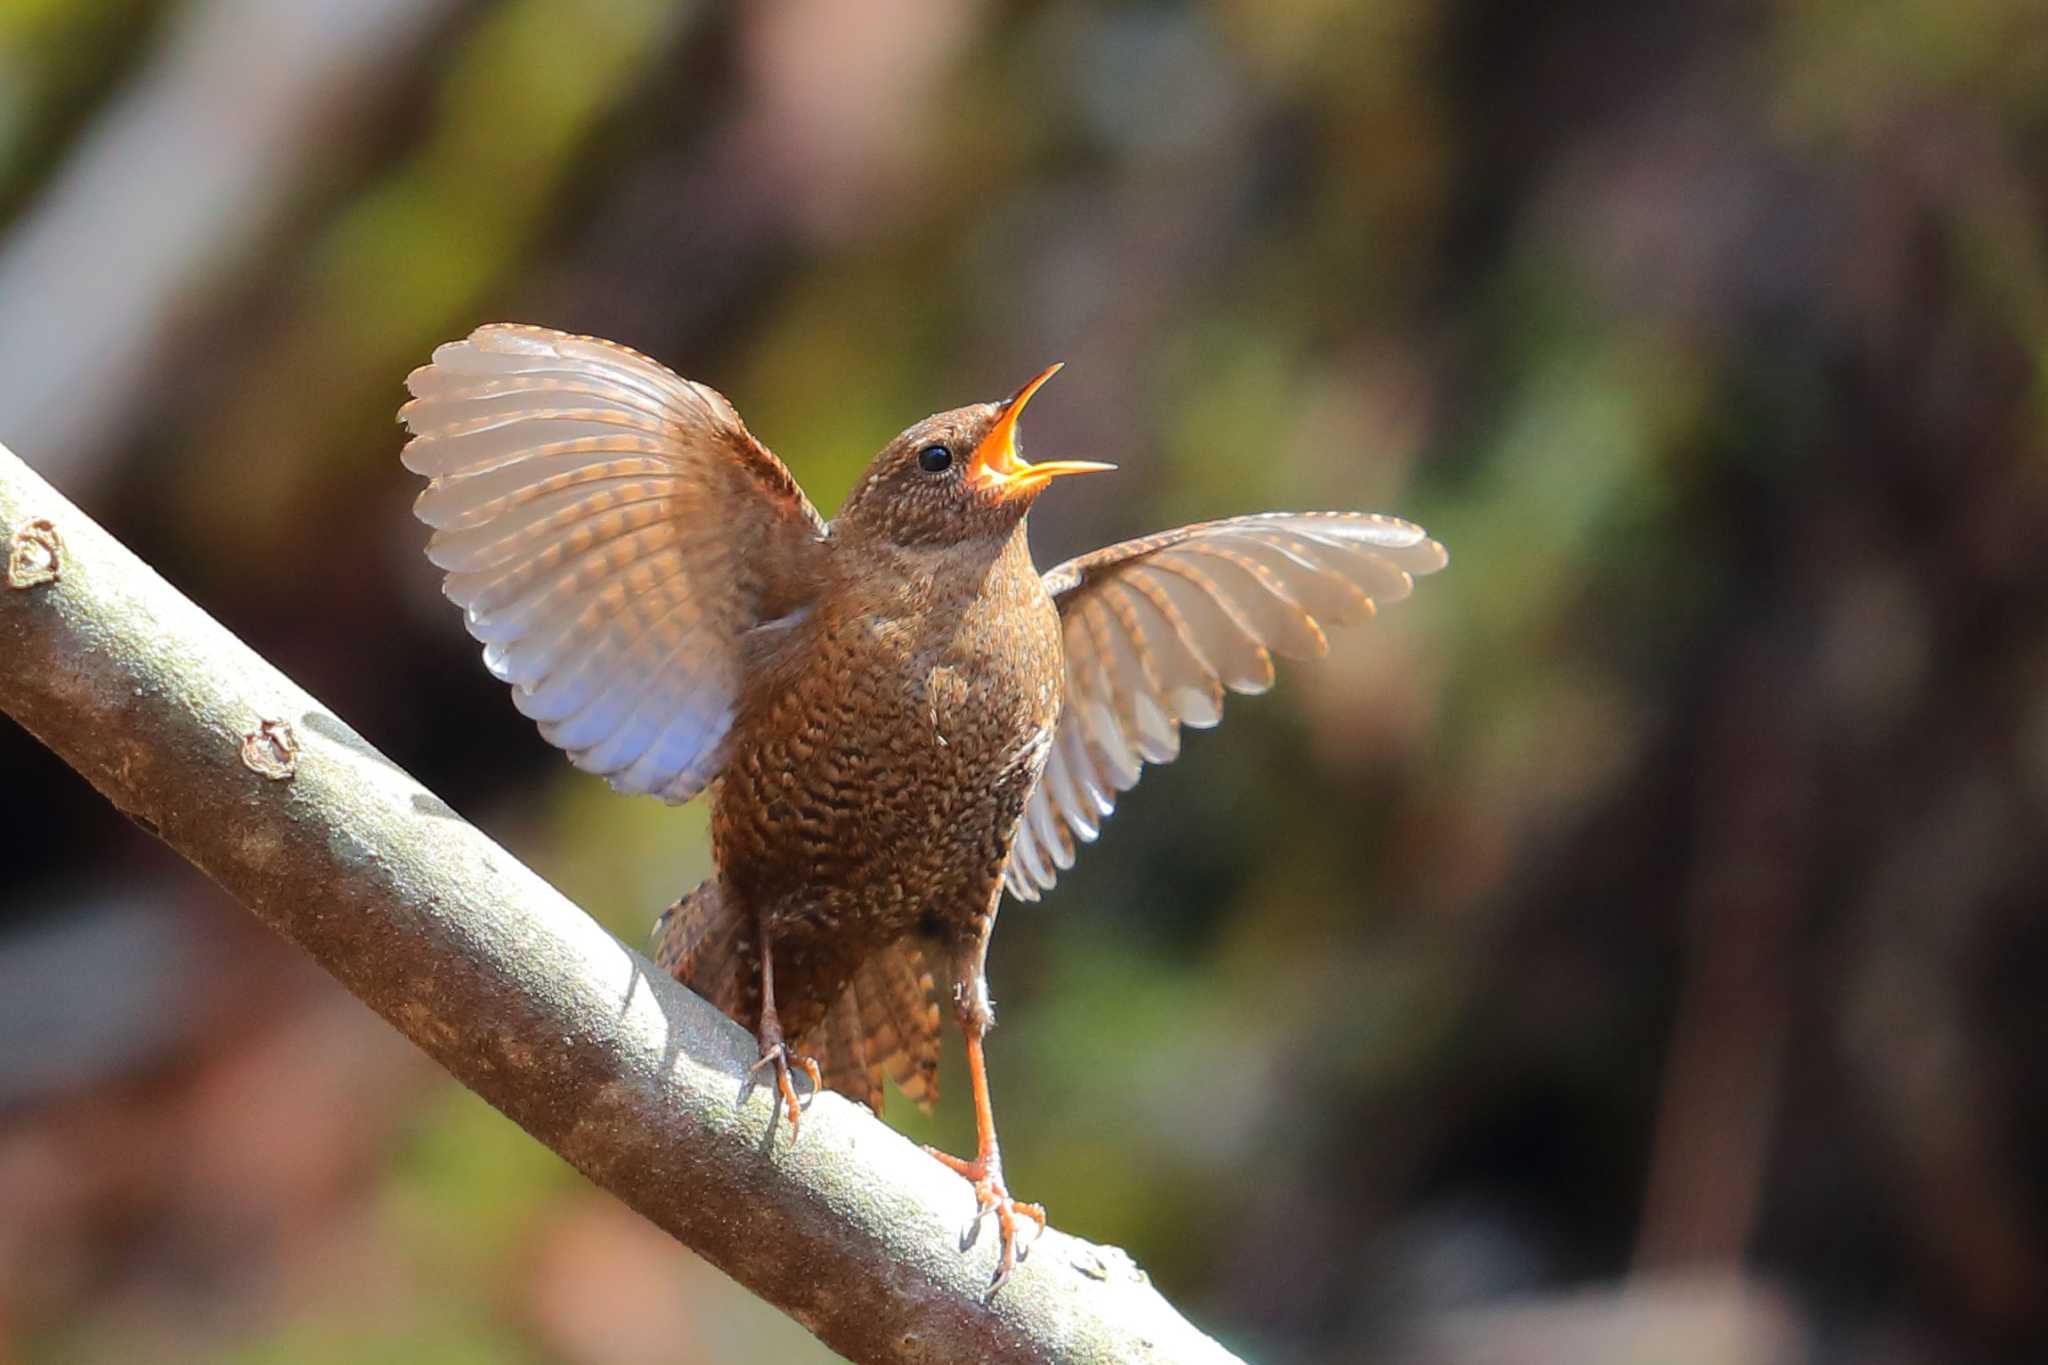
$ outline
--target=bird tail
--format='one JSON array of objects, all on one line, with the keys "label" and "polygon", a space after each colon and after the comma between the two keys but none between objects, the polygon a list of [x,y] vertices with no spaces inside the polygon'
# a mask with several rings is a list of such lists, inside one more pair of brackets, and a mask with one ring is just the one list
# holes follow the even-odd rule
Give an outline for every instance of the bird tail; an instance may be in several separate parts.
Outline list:
[{"label": "bird tail", "polygon": [[[907,938],[868,957],[817,1024],[795,1041],[795,1050],[818,1060],[827,1086],[882,1111],[884,1078],[892,1079],[908,1098],[929,1112],[938,1097],[940,1018],[934,976],[916,939]],[[744,1027],[757,1026],[759,961],[753,945],[751,920],[733,905],[714,876],[662,913],[653,930],[655,962]]]},{"label": "bird tail", "polygon": [[664,911],[655,924],[652,937],[655,961],[681,982],[742,1025],[751,1028],[758,1005],[753,974],[758,970],[749,940],[751,927],[724,895],[717,878],[712,877]]},{"label": "bird tail", "polygon": [[798,1048],[819,1060],[827,1086],[882,1112],[885,1077],[894,1080],[904,1095],[928,1113],[938,1097],[940,1017],[933,976],[916,941],[907,938],[871,956],[856,973],[819,1024],[802,1039]]}]

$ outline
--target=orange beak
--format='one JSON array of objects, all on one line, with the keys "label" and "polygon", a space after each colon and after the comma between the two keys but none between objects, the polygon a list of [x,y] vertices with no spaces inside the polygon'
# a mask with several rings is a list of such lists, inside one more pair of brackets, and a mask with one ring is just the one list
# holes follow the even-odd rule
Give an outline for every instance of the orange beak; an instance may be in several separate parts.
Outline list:
[{"label": "orange beak", "polygon": [[1056,362],[1027,383],[1006,401],[994,425],[977,446],[969,461],[968,475],[970,482],[994,492],[1002,500],[1034,491],[1052,479],[1063,475],[1114,470],[1114,465],[1089,461],[1051,461],[1035,464],[1025,461],[1018,451],[1016,438],[1017,422],[1028,401],[1063,365]]}]

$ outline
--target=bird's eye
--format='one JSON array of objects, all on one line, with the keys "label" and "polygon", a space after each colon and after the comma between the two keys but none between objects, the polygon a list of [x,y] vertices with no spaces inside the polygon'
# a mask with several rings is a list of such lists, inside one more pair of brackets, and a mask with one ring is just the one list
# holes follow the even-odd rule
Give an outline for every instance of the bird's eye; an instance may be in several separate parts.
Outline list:
[{"label": "bird's eye", "polygon": [[941,444],[933,444],[923,448],[917,453],[918,464],[923,471],[934,474],[943,473],[952,465],[953,455],[948,446]]}]

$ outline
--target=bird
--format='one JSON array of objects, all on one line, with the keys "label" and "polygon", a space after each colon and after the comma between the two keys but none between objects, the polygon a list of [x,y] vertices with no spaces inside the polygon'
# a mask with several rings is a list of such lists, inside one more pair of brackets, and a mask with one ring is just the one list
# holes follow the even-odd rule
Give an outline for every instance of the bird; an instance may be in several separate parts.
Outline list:
[{"label": "bird", "polygon": [[1358,624],[1448,562],[1444,548],[1410,521],[1365,512],[1268,513],[1200,523],[1112,545],[1038,572],[1026,541],[1027,513],[1053,482],[1114,468],[1091,460],[1026,461],[1018,421],[1056,364],[1008,396],[927,416],[885,444],[830,522],[721,394],[617,343],[535,326],[494,323],[438,348],[406,381],[404,466],[428,479],[414,512],[432,530],[426,552],[513,703],[576,765],[620,791],[682,804],[708,791],[714,873],[659,916],[654,960],[755,1035],[795,1141],[803,1112],[793,1074],[882,1110],[884,1079],[927,1110],[937,1098],[942,997],[963,1032],[977,1136],[971,1159],[926,1149],[974,1186],[970,1235],[992,1215],[1002,1239],[990,1295],[1014,1272],[1025,1222],[1044,1232],[1045,1210],[1009,1194],[990,1098],[983,1043],[995,1019],[986,977],[989,939],[1004,892],[1028,903],[1050,890],[1147,766],[1175,758],[1182,726],[1215,726],[1227,691],[1259,693],[1274,683],[1273,657],[1323,654],[1326,624]]}]

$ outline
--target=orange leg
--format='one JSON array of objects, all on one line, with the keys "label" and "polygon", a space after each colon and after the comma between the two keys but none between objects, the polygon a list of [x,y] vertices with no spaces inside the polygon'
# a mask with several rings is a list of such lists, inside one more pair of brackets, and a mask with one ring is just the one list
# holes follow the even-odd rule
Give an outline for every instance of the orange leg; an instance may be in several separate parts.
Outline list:
[{"label": "orange leg", "polygon": [[969,1161],[926,1147],[928,1153],[973,1183],[977,1198],[976,1224],[992,1211],[996,1216],[1001,1236],[1001,1260],[988,1292],[991,1297],[1009,1278],[1019,1260],[1017,1233],[1019,1218],[1032,1220],[1041,1234],[1046,1226],[1046,1214],[1040,1205],[1015,1202],[1005,1187],[990,1099],[982,1045],[986,1024],[968,1012],[962,1017],[977,1126],[977,1156]]},{"label": "orange leg", "polygon": [[762,971],[762,1000],[758,1033],[761,1056],[749,1071],[756,1074],[764,1067],[773,1065],[779,1092],[786,1105],[792,1143],[800,1134],[800,1108],[791,1073],[792,1063],[803,1070],[810,1080],[814,1096],[823,1086],[817,1061],[807,1056],[792,1056],[784,1039],[775,1003],[771,941],[765,920],[756,919]]}]

